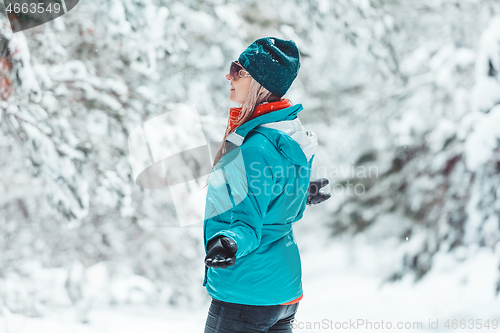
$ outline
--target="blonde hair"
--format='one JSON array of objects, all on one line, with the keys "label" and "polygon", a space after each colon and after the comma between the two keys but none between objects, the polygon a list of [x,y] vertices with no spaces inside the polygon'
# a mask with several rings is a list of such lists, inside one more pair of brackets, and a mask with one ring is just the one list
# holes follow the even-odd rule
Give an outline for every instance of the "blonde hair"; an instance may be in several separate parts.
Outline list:
[{"label": "blonde hair", "polygon": [[[250,76],[251,82],[244,104],[241,105],[241,111],[235,124],[236,128],[243,124],[251,118],[256,107],[261,104],[267,102],[273,102],[281,100],[281,97],[271,93],[254,79]],[[221,158],[228,152],[228,146],[233,144],[226,142],[226,138],[231,134],[231,129],[229,119],[228,122],[221,145],[218,150],[215,156],[212,168],[212,171]],[[204,188],[208,185],[208,180]]]}]

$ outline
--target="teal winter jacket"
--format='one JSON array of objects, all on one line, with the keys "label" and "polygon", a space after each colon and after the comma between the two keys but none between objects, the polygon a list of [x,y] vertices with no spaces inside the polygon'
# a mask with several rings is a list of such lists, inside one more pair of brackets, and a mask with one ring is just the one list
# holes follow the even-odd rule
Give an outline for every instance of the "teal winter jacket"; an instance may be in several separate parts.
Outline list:
[{"label": "teal winter jacket", "polygon": [[292,224],[301,219],[306,206],[312,164],[317,145],[317,139],[315,134],[304,129],[297,115],[302,109],[302,105],[298,104],[259,116],[239,126],[226,140],[231,148],[219,161],[209,177],[204,220],[204,241],[206,254],[208,241],[220,235],[224,235],[234,240],[238,247],[235,265],[225,269],[205,267],[205,276],[203,285],[214,299],[227,302],[251,305],[276,305],[290,302],[302,295],[301,268],[299,250],[294,237]]}]

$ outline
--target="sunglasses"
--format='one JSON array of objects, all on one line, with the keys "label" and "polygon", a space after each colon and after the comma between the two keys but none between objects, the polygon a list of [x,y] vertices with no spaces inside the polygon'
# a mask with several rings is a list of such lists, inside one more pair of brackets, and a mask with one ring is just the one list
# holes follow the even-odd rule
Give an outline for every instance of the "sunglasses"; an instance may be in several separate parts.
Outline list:
[{"label": "sunglasses", "polygon": [[237,60],[231,63],[229,74],[232,81],[237,81],[239,78],[244,77],[248,77],[252,76],[241,66]]}]

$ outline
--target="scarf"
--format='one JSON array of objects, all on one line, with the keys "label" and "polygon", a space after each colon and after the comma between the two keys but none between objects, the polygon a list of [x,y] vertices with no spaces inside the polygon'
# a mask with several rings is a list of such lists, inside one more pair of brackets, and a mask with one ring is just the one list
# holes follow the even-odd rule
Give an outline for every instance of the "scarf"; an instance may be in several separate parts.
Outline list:
[{"label": "scarf", "polygon": [[[283,98],[279,101],[266,103],[258,105],[253,112],[252,116],[249,120],[253,119],[261,115],[266,114],[272,111],[283,109],[291,106],[291,102],[285,98]],[[237,129],[236,122],[240,113],[242,109],[241,107],[231,107],[230,110],[229,123],[231,128],[231,132]]]}]

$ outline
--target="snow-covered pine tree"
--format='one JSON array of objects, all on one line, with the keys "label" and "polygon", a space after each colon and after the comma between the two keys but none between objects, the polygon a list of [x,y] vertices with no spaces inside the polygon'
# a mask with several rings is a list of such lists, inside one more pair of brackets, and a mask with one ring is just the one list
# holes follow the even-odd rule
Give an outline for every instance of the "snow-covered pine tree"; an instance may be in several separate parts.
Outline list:
[{"label": "snow-covered pine tree", "polygon": [[[387,281],[397,280],[410,273],[418,280],[432,270],[434,257],[439,251],[461,260],[474,253],[477,247],[487,247],[498,252],[498,193],[498,131],[494,128],[498,121],[494,116],[500,93],[496,73],[498,57],[498,19],[493,16],[500,13],[500,6],[493,2],[478,4],[471,1],[458,4],[447,2],[432,4],[395,2],[388,8],[394,16],[394,24],[399,32],[393,36],[402,71],[407,78],[407,83],[390,87],[391,93],[375,99],[374,112],[383,112],[386,129],[370,130],[364,143],[355,135],[348,135],[355,141],[349,145],[356,152],[349,155],[354,161],[349,164],[352,168],[375,166],[379,174],[371,177],[361,176],[345,177],[341,183],[362,184],[365,191],[362,195],[345,196],[332,215],[332,234],[366,232],[370,237],[383,235],[396,240],[400,262],[388,276]],[[421,10],[440,14],[424,16],[415,20]],[[384,125],[374,120],[380,118],[374,115],[370,124],[374,128]],[[366,110],[368,98],[358,106]]]}]

